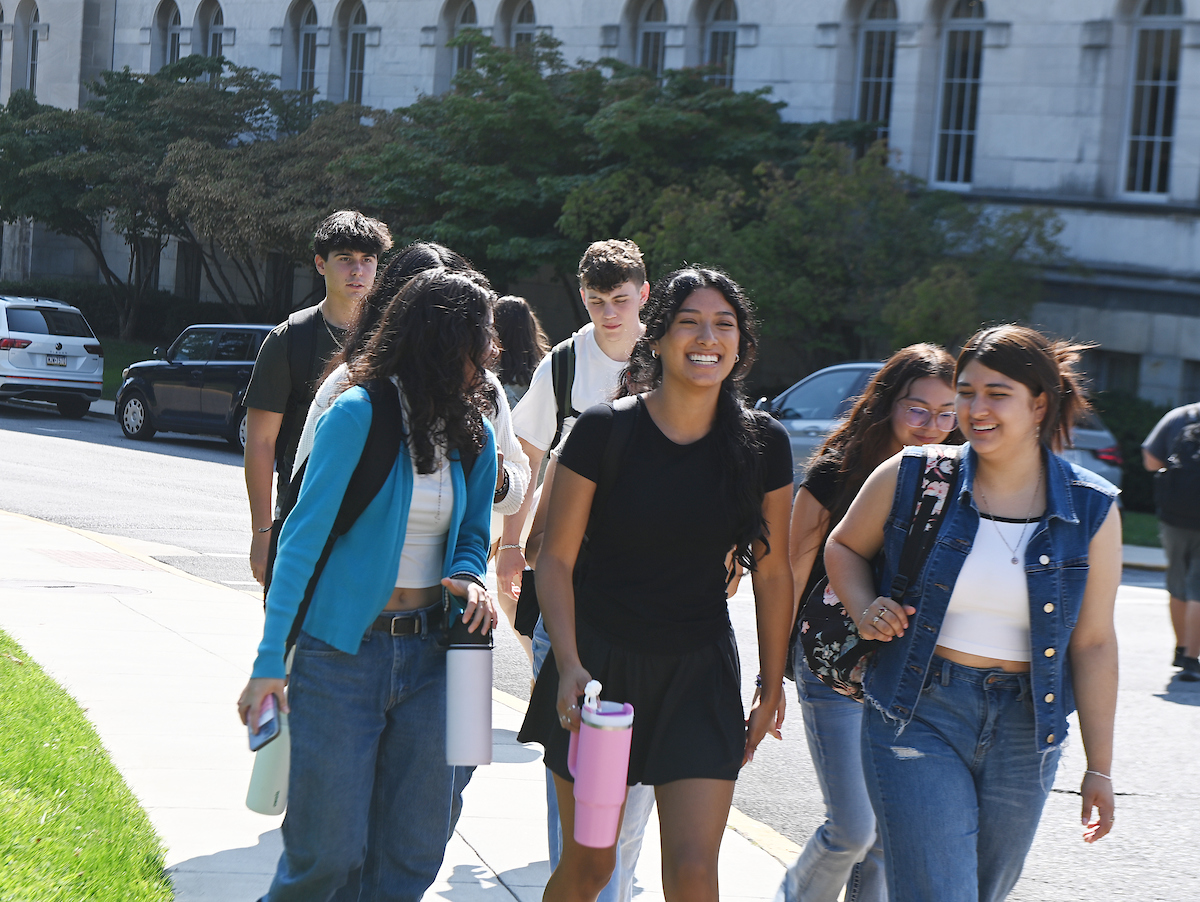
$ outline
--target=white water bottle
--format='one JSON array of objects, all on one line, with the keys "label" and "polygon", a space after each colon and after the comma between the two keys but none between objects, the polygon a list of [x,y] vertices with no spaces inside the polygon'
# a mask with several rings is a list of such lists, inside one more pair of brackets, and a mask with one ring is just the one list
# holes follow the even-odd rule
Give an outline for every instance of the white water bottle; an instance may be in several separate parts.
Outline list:
[{"label": "white water bottle", "polygon": [[449,647],[447,653],[446,760],[450,766],[468,766],[490,764],[492,760],[492,716],[491,706],[493,639],[490,631],[485,635],[480,628],[471,633],[461,619],[465,608],[463,599],[450,595]]},{"label": "white water bottle", "polygon": [[290,733],[287,714],[280,710],[280,732],[278,736],[255,753],[255,758],[246,800],[247,808],[263,815],[281,815],[286,808],[290,763]]}]

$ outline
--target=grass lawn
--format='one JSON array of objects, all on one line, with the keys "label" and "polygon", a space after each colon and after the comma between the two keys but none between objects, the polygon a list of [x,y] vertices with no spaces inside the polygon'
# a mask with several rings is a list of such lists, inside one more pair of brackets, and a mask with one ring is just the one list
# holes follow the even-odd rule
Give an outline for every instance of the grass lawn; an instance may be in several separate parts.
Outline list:
[{"label": "grass lawn", "polygon": [[1122,511],[1123,539],[1124,544],[1154,547],[1161,547],[1157,519],[1152,513],[1126,511]]},{"label": "grass lawn", "polygon": [[100,338],[104,353],[104,374],[102,398],[108,400],[115,400],[117,391],[121,383],[121,371],[131,363],[152,358],[154,345],[131,341],[125,341],[112,337]]},{"label": "grass lawn", "polygon": [[0,785],[0,901],[77,902],[84,899],[117,902],[168,902],[173,897],[169,880],[163,871],[163,848],[152,826],[109,758],[77,703],[35,664],[12,639],[0,631]]}]

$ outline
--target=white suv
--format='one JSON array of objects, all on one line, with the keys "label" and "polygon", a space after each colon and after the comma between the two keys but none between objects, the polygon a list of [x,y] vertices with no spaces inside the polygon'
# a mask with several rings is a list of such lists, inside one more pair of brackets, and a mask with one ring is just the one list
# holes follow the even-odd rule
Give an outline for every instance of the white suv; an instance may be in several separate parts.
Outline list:
[{"label": "white suv", "polygon": [[83,315],[77,308],[55,300],[27,297],[0,296],[0,400],[18,398],[54,402],[64,417],[79,418],[86,414],[92,401],[100,398],[103,379],[103,350]]}]

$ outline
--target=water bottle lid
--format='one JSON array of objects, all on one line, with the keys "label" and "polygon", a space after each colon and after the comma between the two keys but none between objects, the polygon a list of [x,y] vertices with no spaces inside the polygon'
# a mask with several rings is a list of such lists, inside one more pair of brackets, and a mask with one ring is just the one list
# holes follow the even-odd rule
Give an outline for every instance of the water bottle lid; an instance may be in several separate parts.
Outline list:
[{"label": "water bottle lid", "polygon": [[634,710],[631,704],[609,701],[598,701],[595,707],[585,705],[581,712],[581,720],[590,726],[599,729],[626,729],[632,725],[634,717]]}]

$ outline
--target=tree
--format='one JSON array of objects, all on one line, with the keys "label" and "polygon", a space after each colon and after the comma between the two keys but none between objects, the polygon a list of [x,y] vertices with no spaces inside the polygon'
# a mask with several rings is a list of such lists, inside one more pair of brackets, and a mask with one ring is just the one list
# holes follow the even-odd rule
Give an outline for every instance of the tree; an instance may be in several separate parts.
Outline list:
[{"label": "tree", "polygon": [[[170,144],[186,138],[212,146],[224,146],[268,137],[284,104],[271,76],[215,58],[188,56],[152,75],[108,71],[90,86],[94,98],[81,110],[61,110],[38,104],[29,92],[15,92],[0,113],[0,212],[6,222],[33,218],[54,232],[79,240],[93,256],[115,304],[121,337],[132,337],[139,307],[148,290],[154,269],[146,258],[157,255],[169,236],[187,231],[166,203],[170,187],[159,172]],[[128,252],[115,261],[104,237],[106,227],[123,238]]]},{"label": "tree", "polygon": [[259,140],[223,146],[188,137],[171,145],[160,174],[170,185],[167,206],[172,217],[182,225],[181,234],[200,248],[206,277],[216,293],[233,309],[239,309],[240,286],[246,286],[254,303],[254,315],[262,321],[277,322],[298,306],[291,297],[290,286],[296,265],[312,264],[311,238],[317,224],[333,209],[358,206],[364,191],[349,174],[332,166],[338,159],[369,142],[371,130],[363,117],[379,114],[351,104],[323,105],[308,120],[298,120],[291,133],[278,133],[274,140]]}]

